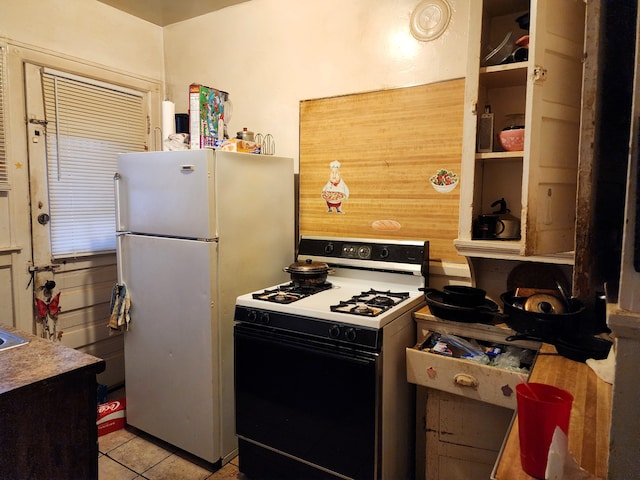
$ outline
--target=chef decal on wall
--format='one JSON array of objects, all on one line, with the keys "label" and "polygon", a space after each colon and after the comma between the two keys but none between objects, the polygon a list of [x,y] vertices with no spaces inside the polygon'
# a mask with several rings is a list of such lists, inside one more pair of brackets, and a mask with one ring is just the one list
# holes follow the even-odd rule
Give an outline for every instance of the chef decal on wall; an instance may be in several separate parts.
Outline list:
[{"label": "chef decal on wall", "polygon": [[338,214],[343,214],[342,203],[349,198],[349,188],[341,177],[340,168],[341,164],[337,160],[330,163],[330,171],[329,180],[322,189],[321,197],[325,200],[327,207],[327,212],[330,213],[335,210]]}]

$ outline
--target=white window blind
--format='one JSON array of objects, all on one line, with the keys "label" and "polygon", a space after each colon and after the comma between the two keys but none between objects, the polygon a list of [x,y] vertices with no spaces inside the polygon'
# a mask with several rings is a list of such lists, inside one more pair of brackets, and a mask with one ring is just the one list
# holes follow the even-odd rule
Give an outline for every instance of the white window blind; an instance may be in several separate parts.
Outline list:
[{"label": "white window blind", "polygon": [[5,189],[9,187],[6,151],[7,151],[6,145],[5,124],[5,111],[6,71],[6,46],[0,46],[0,190]]},{"label": "white window blind", "polygon": [[145,119],[142,93],[46,69],[43,72],[43,88],[47,126],[47,166],[50,222],[51,252],[54,259],[98,253],[115,249],[115,210],[113,178],[117,168],[117,153],[143,151],[145,139]]}]

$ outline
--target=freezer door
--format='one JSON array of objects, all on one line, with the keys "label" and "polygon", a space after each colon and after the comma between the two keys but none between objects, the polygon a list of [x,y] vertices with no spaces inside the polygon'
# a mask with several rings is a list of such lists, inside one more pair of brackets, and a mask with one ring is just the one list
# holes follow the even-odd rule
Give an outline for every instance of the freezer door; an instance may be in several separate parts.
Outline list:
[{"label": "freezer door", "polygon": [[221,457],[220,441],[219,356],[216,287],[217,243],[127,234],[119,236],[119,259],[123,280],[131,297],[130,326],[124,337],[127,404],[127,423],[210,462],[217,462]]},{"label": "freezer door", "polygon": [[118,218],[117,230],[188,238],[211,239],[216,238],[215,197],[213,184],[214,152],[210,150],[187,150],[189,151],[129,153],[118,155],[118,172],[116,183]]}]

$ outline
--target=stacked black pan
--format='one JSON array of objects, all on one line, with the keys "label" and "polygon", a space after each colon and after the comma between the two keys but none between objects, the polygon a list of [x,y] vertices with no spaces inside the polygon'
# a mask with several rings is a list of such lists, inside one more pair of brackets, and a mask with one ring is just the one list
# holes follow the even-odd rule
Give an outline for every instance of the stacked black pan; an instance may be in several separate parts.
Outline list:
[{"label": "stacked black pan", "polygon": [[539,340],[554,345],[560,354],[570,359],[582,362],[589,358],[602,359],[607,357],[612,344],[609,340],[583,332],[582,326],[585,321],[586,307],[579,299],[569,298],[564,294],[560,298],[546,293],[535,293],[526,297],[518,296],[517,290],[503,293],[501,298],[506,316],[505,323],[518,333],[510,339],[526,339]]},{"label": "stacked black pan", "polygon": [[479,288],[452,285],[443,287],[442,291],[431,288],[425,289],[425,299],[433,315],[442,319],[461,322],[493,324],[505,322],[516,334],[506,338],[512,340],[524,339],[540,341],[553,344],[561,355],[574,360],[583,362],[588,358],[602,359],[607,357],[611,344],[608,340],[581,332],[581,324],[585,315],[585,305],[578,299],[544,293],[534,293],[525,296],[514,290],[503,293],[500,298],[504,306],[502,313],[497,303],[486,297],[486,292]]},{"label": "stacked black pan", "polygon": [[486,291],[481,289],[472,287],[455,285],[448,285],[443,287],[442,291],[431,288],[425,289],[425,299],[433,315],[442,319],[461,322],[478,323],[494,323],[503,317],[497,303],[486,297]]}]

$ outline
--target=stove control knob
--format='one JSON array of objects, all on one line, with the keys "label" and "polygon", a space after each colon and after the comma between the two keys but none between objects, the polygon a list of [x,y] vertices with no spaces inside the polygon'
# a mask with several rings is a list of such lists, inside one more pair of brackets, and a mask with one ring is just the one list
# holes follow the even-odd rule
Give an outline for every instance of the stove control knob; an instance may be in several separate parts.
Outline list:
[{"label": "stove control knob", "polygon": [[334,249],[334,246],[331,242],[324,247],[324,251],[326,254],[330,254],[333,253]]},{"label": "stove control knob", "polygon": [[357,334],[355,329],[353,328],[348,328],[345,332],[345,337],[350,341],[355,341],[356,339]]},{"label": "stove control knob", "polygon": [[253,310],[252,310],[248,312],[247,317],[248,321],[250,322],[254,322],[254,324],[257,320],[257,316],[258,318],[257,312]]},{"label": "stove control knob", "polygon": [[380,257],[383,258],[383,259],[388,257],[390,252],[389,251],[387,247],[383,247],[380,254]]},{"label": "stove control knob", "polygon": [[266,325],[270,323],[270,318],[268,313],[266,312],[261,312],[259,319],[260,323],[264,324]]},{"label": "stove control knob", "polygon": [[328,333],[331,338],[335,338],[334,339],[339,337],[341,332],[340,333],[340,328],[336,325],[332,325],[329,329]]}]

